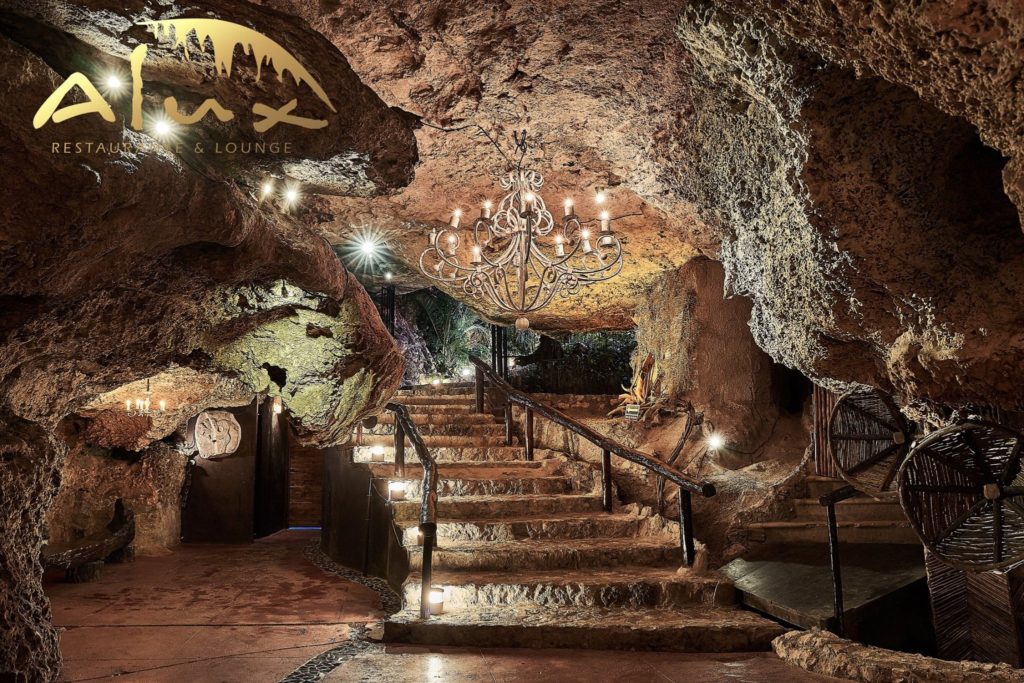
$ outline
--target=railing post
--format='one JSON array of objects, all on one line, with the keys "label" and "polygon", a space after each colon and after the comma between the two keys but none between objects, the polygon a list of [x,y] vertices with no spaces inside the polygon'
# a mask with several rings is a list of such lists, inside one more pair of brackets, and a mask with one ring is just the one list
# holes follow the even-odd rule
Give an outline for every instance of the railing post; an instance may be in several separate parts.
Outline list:
[{"label": "railing post", "polygon": [[829,551],[833,582],[834,602],[834,624],[837,635],[843,637],[845,630],[842,580],[841,573],[841,562],[839,548],[837,520],[834,502],[830,502],[826,507],[826,512],[829,542]]},{"label": "railing post", "polygon": [[534,457],[534,414],[532,408],[527,407],[525,410],[525,456],[527,461],[533,461]]},{"label": "railing post", "polygon": [[506,395],[506,401],[504,409],[505,427],[505,445],[512,445],[513,430],[512,419],[512,406],[511,402]]},{"label": "railing post", "polygon": [[484,413],[484,375],[483,370],[479,367],[475,367],[475,409],[477,413]]},{"label": "railing post", "polygon": [[395,455],[395,467],[396,475],[400,477],[405,476],[405,437],[403,424],[396,413],[395,428],[395,441],[394,445]]},{"label": "railing post", "polygon": [[427,619],[430,615],[429,598],[432,581],[432,552],[435,541],[436,531],[436,523],[422,523],[419,527],[422,537],[421,593],[420,614],[421,619]]},{"label": "railing post", "polygon": [[604,449],[602,455],[602,507],[605,512],[611,512],[613,507],[612,494],[611,455],[610,450]]},{"label": "railing post", "polygon": [[690,492],[685,490],[681,487],[677,485],[677,495],[680,518],[680,541],[683,554],[683,560],[685,565],[689,567],[693,565],[695,559],[695,555],[693,531],[693,518]]}]

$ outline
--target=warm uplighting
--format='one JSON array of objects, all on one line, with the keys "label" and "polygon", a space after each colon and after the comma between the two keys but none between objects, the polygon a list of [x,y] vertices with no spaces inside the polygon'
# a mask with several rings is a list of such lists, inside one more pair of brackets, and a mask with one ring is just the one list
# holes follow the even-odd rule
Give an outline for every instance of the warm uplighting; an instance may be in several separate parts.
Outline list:
[{"label": "warm uplighting", "polygon": [[435,386],[439,386],[441,384],[441,380],[439,378],[435,378],[431,380],[431,385]]},{"label": "warm uplighting", "polygon": [[724,437],[719,434],[711,434],[707,439],[707,445],[708,449],[713,451],[721,449],[725,445],[725,441]]},{"label": "warm uplighting", "polygon": [[283,407],[282,402],[280,397],[276,397],[273,399],[272,410],[275,415],[278,415],[282,413]]},{"label": "warm uplighting", "polygon": [[467,366],[461,369],[460,373],[463,378],[468,378],[472,376],[474,372],[472,368]]},{"label": "warm uplighting", "polygon": [[429,609],[429,613],[436,616],[442,614],[444,610],[444,592],[443,588],[437,587],[432,587],[429,592],[428,601]]},{"label": "warm uplighting", "polygon": [[406,483],[401,481],[390,481],[388,485],[388,490],[389,500],[394,501],[404,501],[406,497]]},{"label": "warm uplighting", "polygon": [[370,454],[371,452],[371,462],[384,462],[385,450],[385,446],[377,444],[371,447]]}]

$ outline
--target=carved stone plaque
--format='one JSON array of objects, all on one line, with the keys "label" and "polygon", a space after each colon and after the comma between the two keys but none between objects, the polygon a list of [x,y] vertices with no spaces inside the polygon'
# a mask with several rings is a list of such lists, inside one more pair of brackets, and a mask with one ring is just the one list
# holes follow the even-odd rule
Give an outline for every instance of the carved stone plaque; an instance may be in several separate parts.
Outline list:
[{"label": "carved stone plaque", "polygon": [[202,412],[197,418],[194,431],[195,441],[200,457],[207,459],[211,459],[229,455],[235,452],[239,446],[241,434],[241,427],[232,413],[226,411],[211,410]]}]

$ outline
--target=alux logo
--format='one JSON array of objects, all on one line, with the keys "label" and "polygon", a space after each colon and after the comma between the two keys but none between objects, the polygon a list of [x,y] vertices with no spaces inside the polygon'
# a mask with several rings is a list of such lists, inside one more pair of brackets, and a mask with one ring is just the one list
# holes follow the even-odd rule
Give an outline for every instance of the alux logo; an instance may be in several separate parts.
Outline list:
[{"label": "alux logo", "polygon": [[[207,38],[213,47],[214,64],[218,76],[231,76],[235,48],[241,45],[243,53],[252,56],[256,63],[256,82],[260,80],[264,67],[273,68],[281,81],[289,72],[297,85],[305,83],[332,112],[336,111],[322,87],[298,60],[279,44],[253,29],[222,20],[205,18],[178,18],[144,23],[152,30],[157,42],[170,42],[173,49],[181,48],[185,59],[189,59],[189,36],[194,34],[200,52],[204,52]],[[113,109],[94,84],[82,72],[74,72],[40,106],[33,118],[33,126],[37,130],[50,121],[59,123],[78,116],[97,114],[112,124],[115,120]],[[325,120],[299,116],[292,113],[298,104],[296,98],[277,108],[258,102],[252,106],[254,131],[262,133],[281,123],[312,129],[323,128],[329,123]],[[206,99],[190,114],[181,113],[175,96],[165,97],[163,105],[166,116],[181,124],[188,125],[198,122],[211,113],[222,122],[232,121],[236,114],[213,98]],[[147,45],[139,45],[133,51],[130,58],[132,88],[131,127],[140,132],[143,128],[142,66],[148,51]],[[86,101],[59,107],[67,95],[76,86],[84,94]]]}]

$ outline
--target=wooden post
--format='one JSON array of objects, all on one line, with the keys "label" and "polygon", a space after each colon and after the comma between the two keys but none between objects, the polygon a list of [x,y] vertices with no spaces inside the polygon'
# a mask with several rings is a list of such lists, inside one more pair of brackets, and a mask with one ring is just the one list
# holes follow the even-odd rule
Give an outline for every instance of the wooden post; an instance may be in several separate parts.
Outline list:
[{"label": "wooden post", "polygon": [[683,561],[686,566],[692,566],[695,559],[695,553],[693,531],[693,518],[691,500],[691,494],[681,487],[677,487],[677,496],[680,519],[680,540],[683,553]]},{"label": "wooden post", "polygon": [[476,366],[475,373],[475,409],[477,413],[484,413],[484,374],[482,369]]},{"label": "wooden post", "polygon": [[395,471],[397,476],[402,477],[405,475],[405,438],[404,429],[401,422],[396,414],[395,429],[395,440],[394,444],[395,456]]},{"label": "wooden post", "polygon": [[511,445],[512,443],[513,432],[512,417],[512,406],[511,402],[506,395],[505,400],[506,400],[504,408],[505,426],[505,445]]},{"label": "wooden post", "polygon": [[611,459],[611,453],[609,449],[604,449],[602,456],[602,507],[605,512],[611,512],[613,507],[612,492]]},{"label": "wooden post", "polygon": [[833,582],[834,602],[834,626],[836,634],[843,638],[845,632],[843,594],[841,571],[841,565],[835,504],[834,501],[826,506],[826,512],[829,542],[829,551]]},{"label": "wooden post", "polygon": [[525,456],[527,461],[533,461],[534,457],[534,414],[532,408],[527,407],[525,411]]},{"label": "wooden post", "polygon": [[424,523],[419,526],[422,537],[421,592],[420,617],[425,620],[430,617],[429,604],[429,597],[432,580],[432,552],[434,544],[436,531],[436,523]]}]

